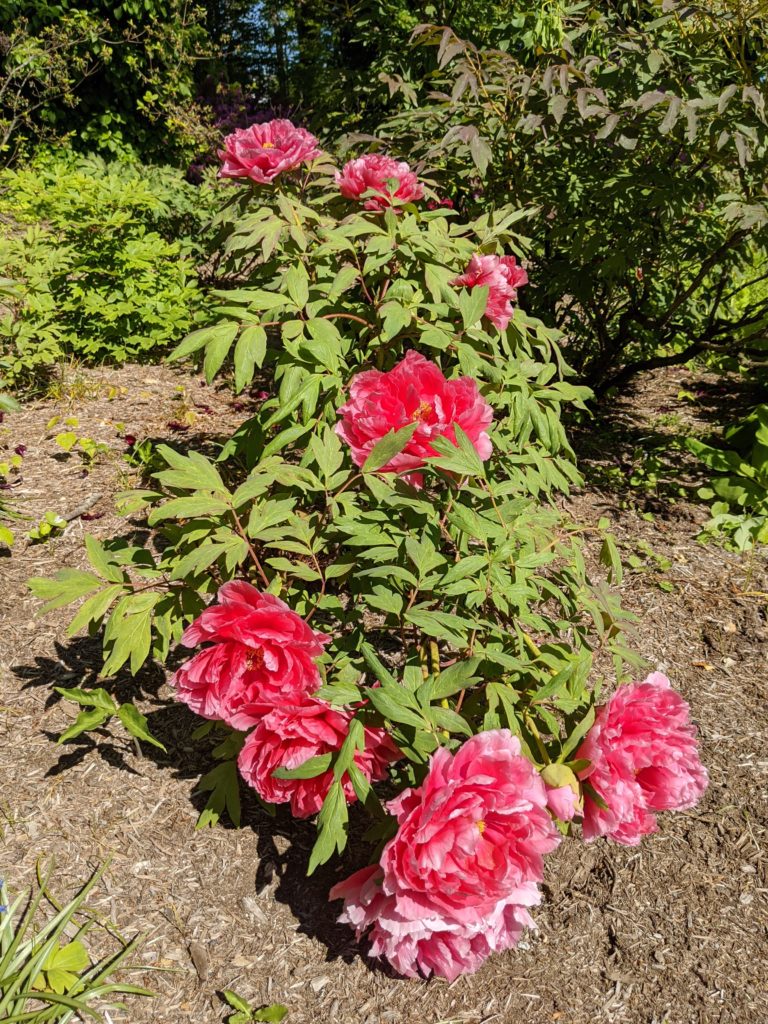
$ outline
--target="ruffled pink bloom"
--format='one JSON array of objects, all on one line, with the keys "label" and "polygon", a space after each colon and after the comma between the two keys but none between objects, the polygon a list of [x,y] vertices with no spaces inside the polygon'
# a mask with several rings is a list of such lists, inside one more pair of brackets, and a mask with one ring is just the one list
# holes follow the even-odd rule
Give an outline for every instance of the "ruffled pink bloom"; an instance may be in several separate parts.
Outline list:
[{"label": "ruffled pink bloom", "polygon": [[321,654],[328,638],[312,629],[279,598],[259,591],[246,582],[229,582],[220,587],[217,604],[210,606],[185,631],[181,642],[189,648],[205,642],[213,644],[183,664],[170,682],[177,692],[177,697],[203,718],[223,720],[236,729],[246,729],[257,722],[267,708],[278,702],[295,702],[319,687],[321,680],[315,661]]},{"label": "ruffled pink bloom", "polygon": [[[338,751],[346,738],[352,713],[334,709],[324,701],[309,697],[298,705],[276,707],[263,717],[247,738],[238,759],[240,773],[265,801],[278,804],[290,802],[292,815],[304,819],[319,811],[333,781],[333,772],[329,770],[313,778],[305,779],[282,779],[272,776],[276,768],[294,769],[313,757]],[[354,762],[369,782],[385,778],[387,766],[402,756],[384,730],[366,728],[365,733],[366,749],[355,753]],[[357,799],[350,778],[346,774],[342,781],[345,797],[350,804]]]},{"label": "ruffled pink bloom", "polygon": [[581,774],[607,806],[602,807],[585,791],[583,833],[587,841],[605,835],[624,845],[637,846],[642,836],[657,831],[656,811],[689,809],[696,804],[708,785],[708,775],[699,758],[695,727],[689,720],[689,706],[671,686],[667,677],[660,673],[652,673],[643,681],[619,687],[607,704],[597,708],[595,721],[576,755],[592,762]]},{"label": "ruffled pink bloom", "polygon": [[336,173],[336,182],[342,195],[349,199],[360,200],[364,193],[373,192],[377,194],[367,197],[363,203],[364,210],[382,211],[395,205],[395,201],[402,203],[411,202],[421,199],[424,194],[424,188],[406,162],[395,160],[388,156],[371,153],[347,162],[341,171]]},{"label": "ruffled pink bloom", "polygon": [[549,809],[556,817],[562,821],[568,821],[572,820],[576,812],[579,800],[577,795],[570,786],[566,785],[558,787],[547,787],[547,801]]},{"label": "ruffled pink bloom", "polygon": [[[374,446],[391,430],[396,430],[415,422],[418,426],[403,450],[381,468],[380,472],[400,472],[417,470],[424,465],[425,460],[438,454],[430,443],[437,437],[444,437],[456,445],[455,428],[457,424],[466,433],[482,460],[490,458],[492,446],[487,430],[492,422],[493,410],[480,393],[476,382],[470,376],[447,381],[438,366],[413,350],[390,371],[367,370],[357,375],[351,381],[349,401],[338,410],[341,420],[335,431],[351,448],[353,461],[359,466],[363,465]],[[421,482],[420,475],[412,474],[410,480],[418,486]]]},{"label": "ruffled pink bloom", "polygon": [[471,259],[465,272],[452,281],[453,285],[470,288],[481,286],[489,286],[485,315],[500,332],[505,330],[512,316],[513,308],[511,303],[517,300],[517,289],[528,283],[527,272],[518,265],[514,256],[481,255],[476,253]]},{"label": "ruffled pink bloom", "polygon": [[514,946],[524,926],[532,924],[525,908],[539,902],[537,884],[543,876],[543,855],[556,847],[560,838],[547,810],[546,787],[531,762],[521,755],[519,740],[507,730],[494,730],[472,737],[453,756],[443,747],[432,756],[429,773],[419,789],[408,789],[386,806],[398,819],[399,831],[384,849],[379,866],[358,873],[331,891],[330,897],[346,899],[341,920],[354,926],[359,936],[371,926],[372,953],[385,956],[402,975],[433,972],[449,978],[475,970],[490,952]]},{"label": "ruffled pink bloom", "polygon": [[525,883],[497,903],[493,909],[476,923],[461,923],[440,915],[411,919],[398,912],[396,896],[384,894],[383,872],[377,864],[357,872],[331,889],[329,899],[344,899],[344,909],[338,921],[354,928],[358,939],[370,928],[370,954],[375,957],[384,957],[402,976],[413,977],[420,971],[425,977],[433,973],[452,981],[461,974],[474,973],[491,953],[504,951],[516,945],[526,927],[536,928],[527,908],[540,902],[541,896],[536,882]]},{"label": "ruffled pink bloom", "polygon": [[253,125],[246,129],[238,129],[224,139],[224,148],[218,152],[222,165],[218,176],[230,178],[247,178],[259,184],[270,184],[281,172],[293,170],[317,157],[320,153],[318,141],[312,134],[284,119],[278,119]]}]

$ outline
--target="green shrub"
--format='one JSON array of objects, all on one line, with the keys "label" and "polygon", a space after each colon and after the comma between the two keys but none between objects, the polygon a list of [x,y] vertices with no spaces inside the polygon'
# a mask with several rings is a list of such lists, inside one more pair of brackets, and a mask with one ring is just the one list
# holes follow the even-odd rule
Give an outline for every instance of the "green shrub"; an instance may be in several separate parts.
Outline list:
[{"label": "green shrub", "polygon": [[194,308],[200,300],[194,262],[201,226],[206,217],[210,190],[186,184],[179,173],[168,168],[145,168],[134,162],[106,163],[98,158],[52,157],[42,154],[27,169],[0,172],[0,213],[7,222],[0,240],[0,260],[5,275],[16,282],[15,294],[8,296],[0,324],[0,369],[9,383],[28,383],[35,374],[66,356],[118,362],[156,356],[188,330]]},{"label": "green shrub", "polygon": [[[52,608],[85,598],[69,629],[104,630],[105,678],[127,667],[135,674],[149,656],[162,660],[225,580],[250,578],[333,638],[324,658],[328,700],[354,707],[364,694],[375,706],[379,691],[362,687],[363,677],[385,681],[392,719],[408,727],[428,721],[427,746],[416,751],[407,735],[398,739],[420,764],[436,742],[485,722],[503,722],[534,746],[548,735],[564,759],[589,723],[594,692],[593,651],[604,650],[619,675],[634,657],[622,642],[623,613],[605,584],[592,582],[585,563],[583,529],[559,513],[553,498],[581,481],[561,420],[564,405],[581,407],[589,392],[570,383],[556,333],[517,308],[501,332],[486,319],[488,287],[462,288],[456,280],[475,253],[521,252],[514,212],[505,208],[467,224],[448,212],[407,205],[398,212],[368,213],[342,199],[327,167],[315,166],[315,175],[296,187],[224,189],[219,223],[229,264],[223,269],[238,285],[212,293],[207,326],[192,333],[175,352],[178,357],[200,354],[209,380],[231,365],[237,390],[267,386],[269,396],[221,449],[216,460],[159,446],[162,462],[151,488],[127,493],[121,500],[127,516],[146,510],[157,543],[136,546],[128,536],[101,544],[87,537],[91,571],[62,570],[55,579],[32,580],[32,590]],[[407,444],[421,416],[384,435],[361,466],[333,429],[352,380],[363,370],[387,371],[416,351],[451,378],[470,375],[493,410],[492,453],[486,464],[457,426],[457,444],[438,436],[423,468],[423,483],[382,470]],[[212,795],[202,823],[214,822],[223,809],[239,817],[234,766],[238,736],[219,745],[220,763],[200,783]],[[118,711],[99,689],[63,694],[85,707],[76,726],[80,732]],[[448,677],[461,684],[437,696],[424,680],[456,662]],[[609,537],[601,537],[603,562],[612,578],[621,576],[616,549]],[[488,709],[480,697],[448,706],[446,699],[465,687],[488,695]]]}]

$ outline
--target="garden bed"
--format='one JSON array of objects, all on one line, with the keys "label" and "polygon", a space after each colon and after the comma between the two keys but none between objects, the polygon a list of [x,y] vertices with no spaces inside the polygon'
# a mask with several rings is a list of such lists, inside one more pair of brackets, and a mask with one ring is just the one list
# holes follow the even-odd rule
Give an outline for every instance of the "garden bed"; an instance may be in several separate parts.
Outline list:
[{"label": "garden bed", "polygon": [[[273,821],[247,801],[243,829],[193,830],[202,802],[192,794],[205,753],[189,739],[198,721],[172,697],[160,669],[143,669],[138,678],[144,698],[140,705],[169,754],[105,735],[58,747],[54,741],[75,712],[52,688],[93,684],[101,662],[98,639],[65,639],[66,609],[40,620],[24,581],[35,574],[49,576],[62,566],[85,567],[84,532],[106,539],[125,532],[126,521],[114,515],[112,495],[133,483],[124,458],[128,438],[155,438],[182,447],[229,434],[243,419],[243,404],[198,379],[163,367],[127,367],[120,370],[84,371],[67,379],[56,397],[32,403],[0,424],[0,449],[24,445],[23,482],[14,490],[36,522],[49,509],[65,517],[98,496],[82,518],[75,518],[57,540],[25,547],[19,539],[11,557],[0,557],[2,640],[0,653],[0,830],[4,873],[17,891],[30,880],[38,857],[56,856],[60,896],[111,854],[112,863],[94,905],[110,914],[124,935],[148,934],[137,962],[164,972],[134,976],[161,995],[112,1014],[113,1021],[213,1024],[225,1016],[218,990],[233,989],[256,1004],[281,1001],[290,1009],[289,1024],[353,1021],[357,1024],[515,1021],[757,1024],[768,1018],[766,914],[767,660],[768,559],[761,553],[738,556],[694,540],[706,511],[684,500],[634,504],[610,489],[611,475],[569,501],[570,512],[584,526],[608,516],[625,555],[634,551],[641,563],[621,584],[623,602],[639,616],[632,644],[649,661],[662,667],[690,703],[712,782],[702,802],[690,812],[662,816],[660,832],[633,850],[598,841],[566,843],[547,860],[544,901],[534,914],[540,929],[512,952],[492,958],[477,974],[452,983],[404,981],[361,956],[351,931],[332,922],[338,907],[324,903],[329,884],[349,871],[324,868],[320,882],[306,883],[304,872],[314,830],[279,812]],[[625,420],[650,429],[666,399],[674,405],[684,370],[654,374],[620,409]],[[47,426],[54,415],[78,418],[77,432],[109,447],[86,477],[78,456],[64,454]],[[135,692],[136,682],[124,675],[125,694]]]}]

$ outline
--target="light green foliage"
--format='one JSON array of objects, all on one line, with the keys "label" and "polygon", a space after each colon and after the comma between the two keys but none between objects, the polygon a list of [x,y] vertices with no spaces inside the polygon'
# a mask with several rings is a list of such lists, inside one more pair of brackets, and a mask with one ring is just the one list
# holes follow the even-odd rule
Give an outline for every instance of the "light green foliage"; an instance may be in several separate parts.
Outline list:
[{"label": "light green foliage", "polygon": [[28,539],[32,541],[46,541],[58,535],[66,526],[66,520],[56,512],[49,510],[44,515],[37,525],[30,529],[27,535]]},{"label": "light green foliage", "polygon": [[[149,990],[111,980],[139,945],[140,936],[122,945],[118,953],[93,964],[83,941],[97,921],[86,907],[87,897],[101,879],[104,869],[97,870],[71,901],[62,907],[52,895],[50,885],[53,869],[52,864],[43,878],[38,871],[39,886],[29,894],[20,894],[11,904],[4,881],[0,881],[0,1019],[8,1024],[67,1024],[75,1020],[104,1020],[99,1007],[125,1007],[114,997],[128,995],[153,995]],[[44,919],[43,908],[49,903],[57,913]]]},{"label": "light green foliage", "polygon": [[[62,425],[67,428],[55,434],[55,442],[62,451],[67,454],[76,452],[88,469],[92,468],[99,458],[109,453],[109,447],[103,443],[97,442],[87,436],[79,436],[76,431],[79,424],[77,417],[69,417],[64,420]],[[49,431],[59,424],[60,418],[56,415],[48,422],[47,427]]]},{"label": "light green foliage", "polygon": [[100,160],[41,154],[34,164],[23,170],[0,173],[0,209],[9,219],[0,238],[0,261],[17,288],[6,300],[0,320],[0,369],[10,383],[25,384],[60,360],[73,355],[90,361],[152,358],[189,329],[192,311],[200,300],[194,267],[195,239],[207,214],[209,191],[188,186],[177,172],[162,168],[144,168],[133,162],[107,164]]},{"label": "light green foliage", "polygon": [[722,3],[716,16],[710,4],[634,2],[532,5],[512,21],[502,49],[481,49],[447,29],[423,26],[417,31],[414,67],[423,64],[423,46],[433,49],[437,66],[417,85],[406,73],[390,78],[390,89],[401,94],[401,111],[384,122],[377,133],[391,146],[424,159],[446,192],[469,209],[488,208],[509,200],[529,211],[537,287],[525,296],[534,311],[569,334],[571,359],[597,389],[620,385],[636,372],[706,354],[764,352],[768,306],[764,285],[768,212],[763,185],[768,171],[768,132],[764,84],[768,70],[768,22],[764,4]]},{"label": "light green foliage", "polygon": [[267,1022],[267,1024],[280,1024],[289,1011],[285,1006],[278,1004],[272,1004],[257,1010],[251,1007],[248,1002],[231,990],[224,990],[223,995],[226,1002],[235,1012],[227,1017],[227,1024],[250,1024],[250,1022]]},{"label": "light green foliage", "polygon": [[708,502],[716,498],[712,505],[712,517],[706,525],[702,534],[703,539],[715,537],[740,551],[768,542],[768,405],[763,404],[758,406],[744,419],[734,424],[725,431],[723,439],[724,447],[714,447],[694,438],[687,439],[687,447],[711,472],[709,484],[699,490],[699,496]]}]

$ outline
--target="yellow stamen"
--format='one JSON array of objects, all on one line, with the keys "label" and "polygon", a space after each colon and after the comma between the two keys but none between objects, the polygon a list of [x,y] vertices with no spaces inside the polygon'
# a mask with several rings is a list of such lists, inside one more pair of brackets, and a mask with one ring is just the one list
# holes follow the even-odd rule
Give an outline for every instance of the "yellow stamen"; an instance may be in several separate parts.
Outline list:
[{"label": "yellow stamen", "polygon": [[423,400],[413,415],[413,420],[424,420],[433,412],[431,404]]},{"label": "yellow stamen", "polygon": [[478,830],[482,835],[486,827],[485,820],[480,819],[475,822],[475,824]]},{"label": "yellow stamen", "polygon": [[275,148],[275,144],[274,144],[270,142],[265,142],[261,145],[263,149],[268,149]]}]

